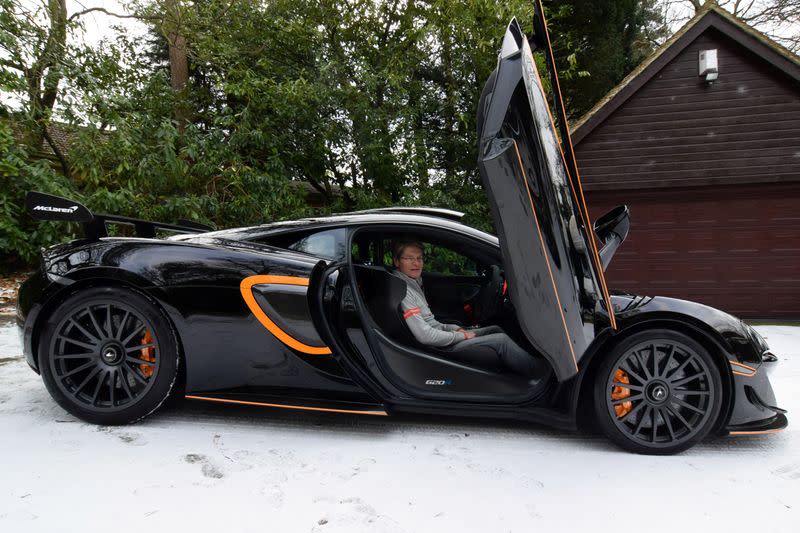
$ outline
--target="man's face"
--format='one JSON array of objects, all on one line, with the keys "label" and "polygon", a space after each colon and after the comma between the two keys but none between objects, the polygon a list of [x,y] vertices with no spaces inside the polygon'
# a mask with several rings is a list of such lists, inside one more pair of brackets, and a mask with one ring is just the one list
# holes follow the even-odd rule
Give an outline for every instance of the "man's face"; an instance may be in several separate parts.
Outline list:
[{"label": "man's face", "polygon": [[394,265],[399,271],[413,279],[417,279],[421,276],[423,269],[423,250],[416,246],[406,246],[402,251],[399,258],[394,258]]}]

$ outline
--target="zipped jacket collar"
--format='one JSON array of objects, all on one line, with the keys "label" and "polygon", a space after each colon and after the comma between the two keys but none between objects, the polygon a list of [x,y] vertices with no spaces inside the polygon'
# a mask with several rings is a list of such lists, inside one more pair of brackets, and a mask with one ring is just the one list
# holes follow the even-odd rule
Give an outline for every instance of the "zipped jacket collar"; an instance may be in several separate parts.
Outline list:
[{"label": "zipped jacket collar", "polygon": [[410,289],[415,292],[424,297],[424,292],[422,282],[422,278],[415,279],[403,273],[400,270],[396,269],[392,272],[405,281]]}]

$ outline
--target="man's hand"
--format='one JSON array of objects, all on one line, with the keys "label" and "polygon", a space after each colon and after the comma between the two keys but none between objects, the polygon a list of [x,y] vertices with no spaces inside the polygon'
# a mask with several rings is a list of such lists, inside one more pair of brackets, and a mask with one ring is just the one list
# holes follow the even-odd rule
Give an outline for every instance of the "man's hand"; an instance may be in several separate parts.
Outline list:
[{"label": "man's hand", "polygon": [[464,336],[465,340],[475,338],[475,333],[471,331],[468,331],[460,327],[457,331],[462,333]]}]

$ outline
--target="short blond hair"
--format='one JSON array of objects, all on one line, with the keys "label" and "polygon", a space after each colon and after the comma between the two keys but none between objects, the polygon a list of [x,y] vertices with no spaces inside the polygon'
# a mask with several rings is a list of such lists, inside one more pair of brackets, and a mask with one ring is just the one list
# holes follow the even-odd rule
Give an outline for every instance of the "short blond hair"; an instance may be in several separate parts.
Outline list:
[{"label": "short blond hair", "polygon": [[420,241],[410,238],[396,240],[392,244],[393,259],[399,260],[403,253],[406,247],[416,247],[424,252],[424,245]]}]

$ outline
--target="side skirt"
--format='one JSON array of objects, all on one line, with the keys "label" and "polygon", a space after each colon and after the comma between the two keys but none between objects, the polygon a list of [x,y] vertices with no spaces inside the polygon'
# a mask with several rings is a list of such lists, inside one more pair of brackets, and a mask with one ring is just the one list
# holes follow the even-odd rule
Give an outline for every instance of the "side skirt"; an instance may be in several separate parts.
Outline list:
[{"label": "side skirt", "polygon": [[323,403],[319,401],[297,398],[290,402],[286,402],[286,398],[280,397],[259,396],[257,399],[249,395],[248,400],[236,395],[209,394],[186,394],[185,399],[198,400],[233,405],[281,408],[297,410],[319,411],[343,414],[354,414],[380,416],[389,416],[381,404],[367,404],[351,402],[327,402]]},{"label": "side skirt", "polygon": [[392,415],[404,413],[458,417],[482,418],[497,420],[517,420],[539,424],[558,429],[574,432],[578,430],[577,424],[574,416],[544,407],[476,404],[466,404],[460,403],[451,407],[442,402],[410,401],[406,402],[395,402],[389,405],[389,411]]},{"label": "side skirt", "polygon": [[390,404],[381,404],[335,401],[326,401],[318,399],[290,398],[283,396],[267,396],[263,395],[219,393],[186,394],[185,399],[211,402],[229,405],[278,408],[325,412],[339,414],[352,414],[378,416],[413,414],[440,416],[456,418],[481,418],[499,420],[518,420],[540,424],[563,430],[574,431],[578,429],[574,418],[565,413],[543,407],[453,403],[452,406],[440,401],[417,401],[397,402]]}]

